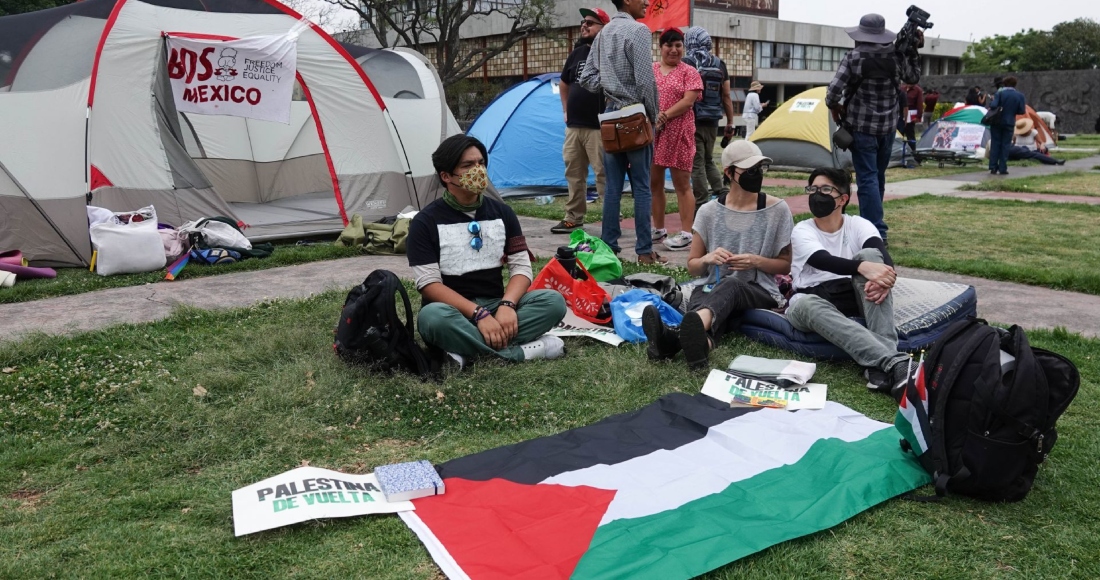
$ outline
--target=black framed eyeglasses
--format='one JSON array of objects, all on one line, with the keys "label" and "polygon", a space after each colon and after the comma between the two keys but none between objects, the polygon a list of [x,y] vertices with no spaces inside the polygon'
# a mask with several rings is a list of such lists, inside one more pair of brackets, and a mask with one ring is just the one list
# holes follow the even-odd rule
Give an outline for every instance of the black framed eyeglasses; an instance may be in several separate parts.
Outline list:
[{"label": "black framed eyeglasses", "polygon": [[840,191],[837,187],[830,185],[825,185],[819,186],[813,185],[809,185],[804,188],[805,194],[810,194],[821,193],[832,196],[834,194],[841,195]]},{"label": "black framed eyeglasses", "polygon": [[598,21],[586,19],[583,19],[581,25],[582,27],[587,26],[602,26],[603,24],[604,23]]},{"label": "black framed eyeglasses", "polygon": [[751,176],[766,174],[771,166],[767,164],[762,163],[747,169],[744,169],[742,172]]},{"label": "black framed eyeglasses", "polygon": [[473,236],[469,243],[470,247],[476,251],[480,251],[483,247],[482,230],[478,221],[473,221],[468,224],[467,231]]}]

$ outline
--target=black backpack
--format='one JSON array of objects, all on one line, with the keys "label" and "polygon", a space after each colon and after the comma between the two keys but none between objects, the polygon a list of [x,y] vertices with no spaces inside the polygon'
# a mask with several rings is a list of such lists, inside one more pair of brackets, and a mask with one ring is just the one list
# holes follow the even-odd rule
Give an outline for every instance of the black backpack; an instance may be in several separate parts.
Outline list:
[{"label": "black backpack", "polygon": [[[348,364],[364,365],[386,372],[401,370],[417,375],[424,379],[437,378],[442,353],[436,353],[430,348],[428,353],[416,342],[410,302],[407,292],[396,275],[388,270],[375,270],[369,274],[362,284],[352,289],[348,294],[335,331],[334,352]],[[403,322],[396,311],[395,294],[400,295],[404,305],[406,318]]]},{"label": "black backpack", "polygon": [[[985,321],[973,318],[952,324],[931,349],[919,372],[906,388],[896,423],[906,438],[901,441],[903,449],[916,453],[923,467],[932,474],[938,498],[950,492],[992,501],[1015,501],[1023,499],[1031,489],[1040,463],[1044,461],[1057,440],[1055,424],[1077,393],[1081,379],[1075,364],[1058,354],[1030,346],[1024,332],[1016,325],[1007,330],[988,326]],[[1016,358],[1002,368],[1002,350]]]},{"label": "black backpack", "polygon": [[724,116],[724,110],[722,104],[721,88],[725,80],[723,73],[721,60],[712,54],[706,62],[695,63],[693,58],[685,56],[684,61],[695,68],[702,79],[703,89],[701,98],[693,105],[695,115],[697,120],[718,120]]}]

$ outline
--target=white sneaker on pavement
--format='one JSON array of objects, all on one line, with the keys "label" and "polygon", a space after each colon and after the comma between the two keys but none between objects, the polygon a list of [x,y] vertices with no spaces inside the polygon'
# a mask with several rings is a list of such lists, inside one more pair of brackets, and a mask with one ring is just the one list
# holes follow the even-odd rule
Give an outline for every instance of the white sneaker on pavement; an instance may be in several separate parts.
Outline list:
[{"label": "white sneaker on pavement", "polygon": [[559,358],[564,355],[565,348],[562,339],[553,335],[547,334],[542,336],[534,341],[521,345],[524,354],[525,360],[548,359],[554,359]]},{"label": "white sneaker on pavement", "polygon": [[664,242],[665,247],[671,251],[686,250],[691,246],[693,236],[690,233],[680,232],[667,238]]},{"label": "white sneaker on pavement", "polygon": [[659,242],[667,237],[667,229],[663,228],[659,229],[651,227],[651,238],[653,242]]}]

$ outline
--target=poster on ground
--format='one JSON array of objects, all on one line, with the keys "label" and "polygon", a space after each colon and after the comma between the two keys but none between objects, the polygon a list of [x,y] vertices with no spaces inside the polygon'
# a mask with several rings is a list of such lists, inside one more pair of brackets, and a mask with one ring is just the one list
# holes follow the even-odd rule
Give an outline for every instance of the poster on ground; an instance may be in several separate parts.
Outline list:
[{"label": "poster on ground", "polygon": [[948,121],[940,121],[937,125],[932,144],[933,149],[964,151],[974,151],[977,147],[981,147],[986,130],[985,126],[971,123],[960,123]]},{"label": "poster on ground", "polygon": [[549,334],[561,337],[570,336],[577,336],[591,338],[617,347],[626,340],[616,334],[613,328],[598,325],[584,320],[567,310],[566,314],[562,321],[550,330]]},{"label": "poster on ground", "polygon": [[255,37],[226,41],[193,39],[174,36],[167,36],[167,69],[176,107],[180,112],[210,115],[225,115],[288,123],[296,76],[296,59],[297,35]]},{"label": "poster on ground", "polygon": [[701,391],[704,394],[732,405],[761,406],[784,408],[788,410],[819,409],[824,408],[827,394],[827,385],[812,383],[785,388],[781,388],[773,384],[730,374],[724,371],[715,369],[711,371]]},{"label": "poster on ground", "polygon": [[373,473],[364,475],[347,474],[306,465],[234,491],[232,495],[234,530],[236,536],[240,536],[315,519],[402,512],[415,509],[410,501],[387,502]]}]

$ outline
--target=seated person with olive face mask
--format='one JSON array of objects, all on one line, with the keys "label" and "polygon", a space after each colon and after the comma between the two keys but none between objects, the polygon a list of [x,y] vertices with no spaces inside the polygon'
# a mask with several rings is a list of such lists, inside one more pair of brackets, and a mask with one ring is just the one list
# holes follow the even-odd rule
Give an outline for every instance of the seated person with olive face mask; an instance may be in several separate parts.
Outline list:
[{"label": "seated person with olive face mask", "polygon": [[[445,350],[462,367],[467,357],[492,354],[513,362],[539,358],[558,358],[565,352],[561,338],[545,334],[564,318],[566,307],[563,296],[554,290],[527,291],[532,281],[532,269],[527,245],[517,217],[510,207],[483,194],[488,187],[486,147],[475,138],[459,134],[444,140],[432,155],[433,166],[446,189],[441,198],[431,203],[416,215],[410,224],[406,253],[424,304],[418,316],[419,331],[425,342]],[[506,263],[510,275],[506,288],[502,280],[502,270]]]},{"label": "seated person with olive face mask", "polygon": [[695,219],[687,269],[692,276],[708,276],[704,284],[693,289],[687,311],[678,330],[664,326],[656,307],[650,306],[643,311],[642,325],[648,340],[647,353],[651,360],[670,360],[682,349],[689,367],[695,369],[709,367],[709,354],[724,333],[737,327],[742,312],[755,308],[776,309],[786,304],[775,280],[775,275],[789,273],[791,263],[792,214],[786,202],[761,192],[763,177],[772,159],[763,156],[755,144],[748,141],[736,141],[725,148],[721,157],[724,177],[730,186],[730,192],[701,206]]},{"label": "seated person with olive face mask", "polygon": [[[809,207],[814,218],[799,223],[792,232],[793,259],[791,269],[794,292],[785,315],[793,327],[804,332],[815,332],[843,350],[865,369],[869,389],[893,395],[908,376],[910,356],[897,350],[898,338],[893,315],[891,290],[897,278],[892,261],[877,230],[871,222],[859,216],[843,213],[851,197],[851,176],[845,170],[820,168],[811,173],[806,191],[809,195]],[[866,321],[866,328],[853,320],[851,316],[862,316]]]}]

